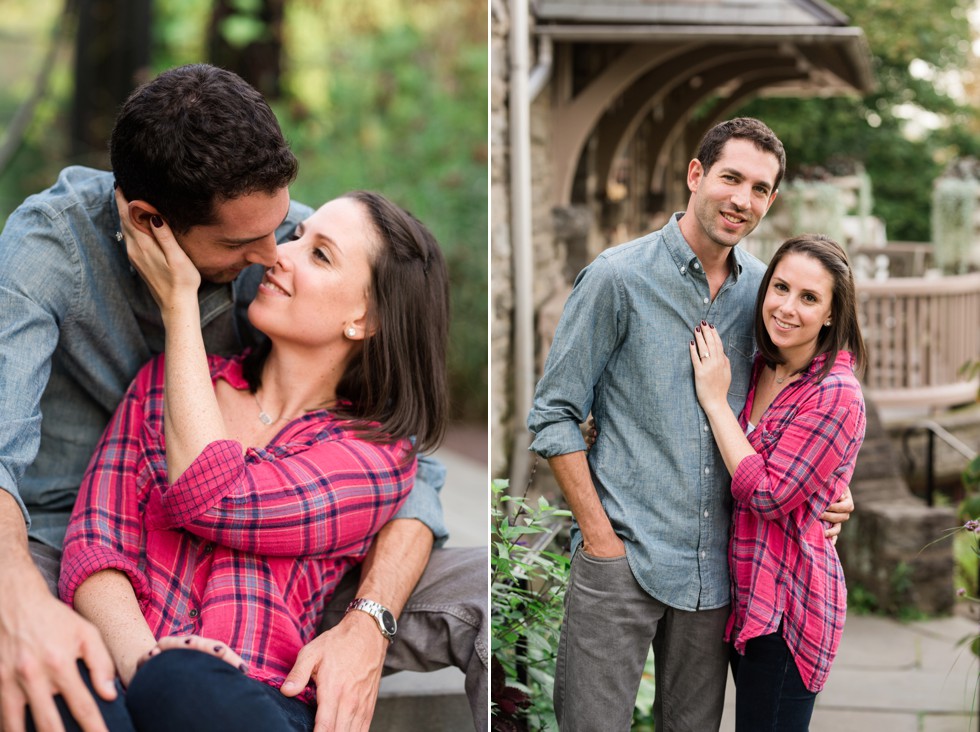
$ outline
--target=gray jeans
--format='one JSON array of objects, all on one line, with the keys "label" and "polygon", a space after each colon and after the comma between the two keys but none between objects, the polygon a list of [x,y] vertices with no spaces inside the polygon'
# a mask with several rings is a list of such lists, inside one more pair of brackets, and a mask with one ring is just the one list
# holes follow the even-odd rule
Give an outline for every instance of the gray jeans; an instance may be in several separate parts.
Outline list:
[{"label": "gray jeans", "polygon": [[562,732],[618,732],[630,730],[633,710],[650,644],[654,650],[656,690],[654,708],[656,732],[709,732],[720,727],[727,675],[728,649],[722,638],[729,608],[691,612],[674,609],[652,598],[636,582],[625,557],[608,559],[592,557],[579,549],[572,560],[557,662],[554,695],[556,715]]},{"label": "gray jeans", "polygon": [[[488,655],[489,630],[487,608],[487,576],[488,556],[486,547],[436,549],[432,553],[427,567],[398,619],[398,633],[386,656],[385,673],[400,671],[430,671],[449,666],[460,668],[465,673],[465,687],[473,715],[475,730],[485,732],[488,726]],[[326,609],[322,628],[333,627],[343,617],[346,607],[354,597],[359,573],[355,570],[347,574]],[[56,596],[60,557],[59,551],[32,540],[29,544],[35,563]]]}]

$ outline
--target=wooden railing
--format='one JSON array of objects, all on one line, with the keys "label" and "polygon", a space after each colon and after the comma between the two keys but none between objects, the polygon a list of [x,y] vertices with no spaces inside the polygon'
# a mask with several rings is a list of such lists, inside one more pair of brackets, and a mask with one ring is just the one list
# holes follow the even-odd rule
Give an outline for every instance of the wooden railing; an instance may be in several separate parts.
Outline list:
[{"label": "wooden railing", "polygon": [[967,362],[980,360],[980,272],[971,274],[930,278],[911,277],[891,278],[881,281],[861,281],[857,283],[858,301],[862,330],[869,353],[869,363],[865,381],[870,397],[878,406],[941,408],[976,401],[980,378],[969,379],[960,371]]}]

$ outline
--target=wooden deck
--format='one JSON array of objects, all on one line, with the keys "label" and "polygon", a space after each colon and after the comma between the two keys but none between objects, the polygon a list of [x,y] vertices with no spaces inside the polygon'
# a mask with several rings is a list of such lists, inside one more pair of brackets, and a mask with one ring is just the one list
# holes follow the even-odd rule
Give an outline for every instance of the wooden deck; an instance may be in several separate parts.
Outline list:
[{"label": "wooden deck", "polygon": [[980,377],[969,378],[961,371],[968,362],[980,360],[980,272],[971,274],[937,277],[903,277],[877,281],[861,281],[857,284],[861,325],[869,353],[869,365],[865,383],[870,398],[883,407],[922,407],[936,410],[975,401],[980,387]]}]

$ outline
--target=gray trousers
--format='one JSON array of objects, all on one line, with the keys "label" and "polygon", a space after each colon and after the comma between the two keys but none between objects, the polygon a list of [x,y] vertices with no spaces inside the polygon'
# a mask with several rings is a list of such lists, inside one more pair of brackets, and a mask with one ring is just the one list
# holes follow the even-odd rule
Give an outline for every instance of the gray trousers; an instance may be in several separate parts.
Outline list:
[{"label": "gray trousers", "polygon": [[556,714],[561,732],[628,732],[645,662],[652,644],[654,655],[656,689],[654,710],[656,732],[709,732],[720,727],[727,676],[728,648],[722,639],[729,608],[691,612],[674,609],[655,600],[637,584],[625,557],[607,559],[592,557],[580,549],[573,556],[557,662],[554,696]]},{"label": "gray trousers", "polygon": [[[460,668],[465,673],[465,687],[477,732],[486,732],[489,723],[488,682],[489,629],[487,607],[487,578],[488,556],[486,547],[436,549],[432,552],[428,565],[398,619],[398,633],[386,656],[385,674],[400,671],[430,671],[449,666]],[[322,628],[333,627],[343,616],[347,606],[355,595],[359,574],[356,569],[345,576],[326,609]],[[56,596],[60,559],[59,551],[32,540],[29,544],[33,559]]]}]

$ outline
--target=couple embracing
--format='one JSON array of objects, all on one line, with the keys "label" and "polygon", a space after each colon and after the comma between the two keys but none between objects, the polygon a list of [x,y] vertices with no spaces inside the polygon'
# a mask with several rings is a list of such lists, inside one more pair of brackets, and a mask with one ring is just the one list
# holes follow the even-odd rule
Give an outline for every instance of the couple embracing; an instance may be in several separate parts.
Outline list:
[{"label": "couple embracing", "polygon": [[[776,197],[786,166],[784,147],[773,132],[759,120],[738,117],[709,129],[688,169],[689,204],[660,230],[603,253],[578,276],[558,327],[527,424],[536,437],[530,448],[547,459],[574,515],[572,564],[555,679],[555,709],[562,731],[627,730],[648,650],[653,647],[656,683],[654,714],[657,732],[718,730],[729,665],[736,687],[736,728],[741,732],[807,729],[817,693],[823,688],[840,641],[846,608],[846,587],[834,543],[853,506],[848,485],[865,431],[865,409],[858,377],[867,359],[858,324],[853,274],[842,247],[823,235],[804,235],[785,241],[767,267],[736,245],[759,224]],[[588,452],[579,426],[592,412],[599,434]]]}]

